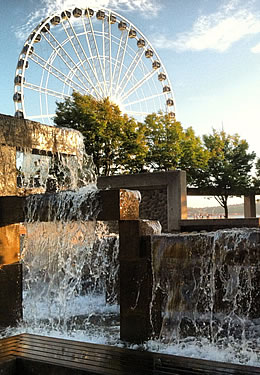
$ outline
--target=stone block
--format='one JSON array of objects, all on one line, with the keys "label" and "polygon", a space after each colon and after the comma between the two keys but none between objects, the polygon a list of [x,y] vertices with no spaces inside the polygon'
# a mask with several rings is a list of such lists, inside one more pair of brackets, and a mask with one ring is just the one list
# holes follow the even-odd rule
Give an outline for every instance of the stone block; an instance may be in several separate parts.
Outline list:
[{"label": "stone block", "polygon": [[138,191],[132,191],[124,189],[112,189],[110,190],[100,190],[97,195],[100,202],[100,211],[97,219],[102,221],[115,220],[134,220],[139,218],[139,211],[140,195]]},{"label": "stone block", "polygon": [[22,266],[19,262],[7,265],[1,266],[0,271],[0,329],[3,329],[9,326],[16,326],[18,321],[22,318]]},{"label": "stone block", "polygon": [[34,149],[48,151],[55,153],[62,153],[72,155],[77,155],[77,157],[82,158],[81,148],[83,144],[83,138],[80,132],[73,129],[55,127],[28,120],[20,119],[10,116],[0,114],[0,144],[4,145],[8,145],[12,147],[17,147],[23,150],[30,151]]},{"label": "stone block", "polygon": [[17,179],[16,170],[16,147],[12,147],[7,145],[0,145],[0,196],[16,195],[17,191],[17,186],[16,177]]},{"label": "stone block", "polygon": [[19,224],[12,224],[14,225],[0,226],[0,266],[4,264],[9,264],[17,262],[19,260],[20,250],[20,235]]},{"label": "stone block", "polygon": [[140,204],[140,218],[159,220],[163,227],[163,231],[170,232],[179,231],[180,228],[179,223],[180,219],[187,219],[186,186],[186,172],[182,171],[170,171],[168,172],[142,173],[141,174],[125,175],[117,176],[99,177],[97,183],[99,188],[103,189],[110,188],[120,188],[135,189],[140,191],[142,196],[142,200]]},{"label": "stone block", "polygon": [[248,218],[216,219],[204,219],[192,220],[194,219],[182,220],[180,222],[180,228],[182,232],[203,231],[215,231],[219,229],[243,228],[258,228],[260,225],[260,219],[251,217],[252,218]]},{"label": "stone block", "polygon": [[24,208],[25,202],[25,198],[23,197],[9,196],[2,197],[0,195],[0,226],[3,226],[16,223],[23,222],[25,218]]},{"label": "stone block", "polygon": [[150,322],[150,305],[152,297],[152,280],[151,263],[146,259],[140,259],[135,261],[121,261],[120,264],[120,338],[126,341],[135,343],[145,341],[152,335],[152,328]]},{"label": "stone block", "polygon": [[131,221],[120,221],[119,224],[120,251],[119,255],[120,263],[120,333],[121,339],[130,342],[140,342],[145,341],[152,337],[157,336],[161,326],[161,306],[158,302],[157,295],[153,300],[153,279],[151,249],[151,235],[142,236],[144,235],[158,230],[158,226],[149,226],[148,223],[141,220],[133,220]]}]

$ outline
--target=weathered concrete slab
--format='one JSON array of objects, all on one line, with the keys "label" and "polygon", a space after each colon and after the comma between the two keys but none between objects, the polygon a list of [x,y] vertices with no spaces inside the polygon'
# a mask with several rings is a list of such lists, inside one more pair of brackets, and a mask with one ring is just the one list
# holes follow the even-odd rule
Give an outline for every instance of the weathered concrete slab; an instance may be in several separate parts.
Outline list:
[{"label": "weathered concrete slab", "polygon": [[204,230],[207,231],[214,231],[219,229],[242,228],[259,228],[260,224],[260,218],[237,218],[233,219],[206,219],[192,220],[194,219],[186,220],[180,220],[180,230],[183,232],[200,231]]},{"label": "weathered concrete slab", "polygon": [[0,114],[0,144],[18,148],[29,151],[35,149],[47,151],[54,153],[63,153],[71,155],[77,155],[82,144],[83,140],[81,133],[73,129],[56,127],[42,124],[37,122],[23,119],[19,119],[11,116]]},{"label": "weathered concrete slab", "polygon": [[22,318],[22,265],[18,263],[13,264],[1,266],[0,271],[0,329],[10,326],[16,326],[18,320]]},{"label": "weathered concrete slab", "polygon": [[50,153],[51,155],[60,154],[72,155],[76,156],[79,161],[83,161],[83,138],[80,132],[72,129],[60,128],[41,124],[37,122],[21,119],[13,118],[15,117],[0,114],[0,195],[4,196],[24,194],[23,189],[19,189],[17,185],[16,152],[18,150],[26,153],[39,152]]},{"label": "weathered concrete slab", "polygon": [[114,190],[94,191],[90,191],[79,199],[77,192],[64,192],[49,194],[38,194],[27,197],[18,197],[14,196],[0,197],[0,226],[22,222],[24,222],[26,217],[26,210],[31,209],[30,220],[39,221],[45,221],[60,220],[60,219],[73,221],[81,219],[86,220],[96,219],[101,221],[110,220],[134,220],[139,218],[139,205],[140,197],[138,192],[121,189],[112,189]]},{"label": "weathered concrete slab", "polygon": [[[151,249],[150,236],[143,235],[153,232],[160,232],[160,227],[152,222],[149,229],[148,223],[143,224],[142,220],[131,220],[129,221],[119,221],[119,228],[120,250],[119,252],[120,270],[120,335],[121,339],[129,342],[138,343],[146,341],[152,336],[156,336],[158,332],[157,328],[161,326],[161,311],[154,306],[153,311],[153,320],[150,315],[153,296],[153,277],[151,255]],[[152,320],[156,322],[156,326],[154,326]],[[156,303],[155,299],[153,302]]]},{"label": "weathered concrete slab", "polygon": [[139,218],[139,212],[140,194],[136,191],[132,191],[125,189],[113,189],[109,190],[101,190],[96,194],[100,202],[100,207],[101,209],[98,215],[97,219],[102,221],[103,220],[134,220]]},{"label": "weathered concrete slab", "polygon": [[18,224],[11,224],[13,225],[0,226],[0,266],[4,264],[9,264],[13,263],[18,262],[20,253],[20,225]]},{"label": "weathered concrete slab", "polygon": [[3,226],[16,223],[23,222],[24,220],[24,208],[26,197],[8,196],[2,197],[4,196],[0,197],[0,226]]},{"label": "weathered concrete slab", "polygon": [[[12,195],[16,194],[17,190],[17,186],[16,157],[16,147],[12,147],[7,145],[0,145],[0,195],[5,196]],[[1,127],[1,122],[0,125]]]},{"label": "weathered concrete slab", "polygon": [[140,205],[140,218],[146,219],[157,220],[162,224],[163,231],[170,232],[179,231],[179,220],[187,218],[186,185],[186,172],[182,171],[170,171],[166,172],[145,173],[126,175],[102,177],[98,177],[97,184],[99,189],[114,188],[125,188],[133,190],[138,190],[141,192],[142,198]]}]

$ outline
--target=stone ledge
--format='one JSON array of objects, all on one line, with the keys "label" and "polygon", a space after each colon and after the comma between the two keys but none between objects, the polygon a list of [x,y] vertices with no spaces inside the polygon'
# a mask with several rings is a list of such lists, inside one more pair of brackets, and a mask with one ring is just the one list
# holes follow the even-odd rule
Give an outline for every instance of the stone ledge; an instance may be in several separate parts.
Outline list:
[{"label": "stone ledge", "polygon": [[180,229],[182,232],[201,231],[203,230],[208,231],[214,231],[220,229],[243,228],[260,228],[260,218],[236,218],[234,219],[204,219],[192,220],[194,219],[186,220],[180,220]]}]

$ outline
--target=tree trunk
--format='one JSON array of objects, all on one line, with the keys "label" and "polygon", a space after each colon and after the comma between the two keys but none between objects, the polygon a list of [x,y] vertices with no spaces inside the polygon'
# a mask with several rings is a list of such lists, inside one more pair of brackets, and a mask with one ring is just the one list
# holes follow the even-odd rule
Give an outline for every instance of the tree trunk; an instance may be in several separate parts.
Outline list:
[{"label": "tree trunk", "polygon": [[228,203],[227,205],[228,200],[228,196],[226,195],[223,196],[223,201],[224,215],[227,220],[228,217]]},{"label": "tree trunk", "polygon": [[226,220],[228,217],[228,210],[227,201],[225,201],[224,206],[224,213]]},{"label": "tree trunk", "polygon": [[222,208],[223,206],[224,212],[224,216],[227,220],[228,216],[228,206],[227,202],[228,200],[228,196],[224,195],[220,195],[222,196],[215,196],[215,198],[220,205]]}]

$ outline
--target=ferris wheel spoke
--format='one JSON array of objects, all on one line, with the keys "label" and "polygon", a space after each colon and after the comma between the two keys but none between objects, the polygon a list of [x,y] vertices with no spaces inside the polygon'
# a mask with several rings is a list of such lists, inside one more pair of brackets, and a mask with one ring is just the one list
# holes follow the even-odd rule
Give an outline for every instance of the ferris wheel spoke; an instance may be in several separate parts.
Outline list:
[{"label": "ferris wheel spoke", "polygon": [[116,82],[115,88],[113,93],[111,94],[114,95],[115,93],[117,88],[117,84],[120,76],[120,68],[122,63],[122,59],[125,54],[124,52],[126,48],[126,43],[128,38],[128,34],[126,29],[124,30],[123,30],[121,35],[118,47],[116,58],[114,66],[113,76],[112,79],[112,83]]},{"label": "ferris wheel spoke", "polygon": [[109,84],[108,80],[109,78],[109,74],[107,74],[107,67],[109,59],[109,43],[108,39],[109,33],[109,25],[110,27],[109,17],[107,20],[107,23],[105,19],[102,20],[102,35],[103,55],[103,66],[105,78],[105,80],[106,96],[109,96],[109,87],[108,89]]},{"label": "ferris wheel spoke", "polygon": [[132,111],[130,110],[126,112],[129,114],[135,116],[146,116],[150,114],[150,112],[146,111]]},{"label": "ferris wheel spoke", "polygon": [[[92,81],[87,71],[85,70],[84,63],[81,58],[79,53],[78,48],[80,46],[80,42],[76,34],[71,22],[68,19],[68,23],[70,27],[66,27],[63,21],[62,25],[64,30],[73,49],[80,63],[80,65],[84,71],[82,73],[82,71],[79,66],[78,69],[78,70],[91,87],[93,87],[95,91],[95,86]],[[97,94],[99,95],[98,91]],[[75,65],[78,66],[78,64]],[[72,33],[71,35],[69,34]]]},{"label": "ferris wheel spoke", "polygon": [[52,75],[62,82],[67,86],[71,88],[84,94],[87,90],[88,93],[90,91],[84,87],[81,86],[75,82],[71,80],[63,73],[58,69],[52,65],[46,60],[40,56],[34,53],[30,56],[30,59],[40,66],[44,70]]},{"label": "ferris wheel spoke", "polygon": [[108,97],[109,93],[107,86],[107,82],[106,67],[106,57],[107,59],[106,52],[106,42],[107,38],[106,33],[107,35],[107,29],[106,25],[110,23],[109,22],[107,19],[107,23],[104,18],[102,21],[102,46],[103,52],[102,50],[103,58],[103,65],[104,77],[105,77],[104,81],[104,85],[106,93],[106,97],[107,95]]},{"label": "ferris wheel spoke", "polygon": [[111,16],[111,12],[109,10],[107,22],[105,24],[104,33],[106,34],[106,38],[104,39],[105,45],[104,53],[106,58],[105,59],[105,75],[107,79],[108,77],[108,84],[109,88],[107,93],[109,97],[111,95],[112,83],[112,41],[111,24],[109,21]]},{"label": "ferris wheel spoke", "polygon": [[[88,36],[88,32],[86,27],[86,23],[85,23],[83,18],[81,18],[85,36],[86,41],[88,49],[90,56],[91,57],[86,59],[86,60],[90,69],[92,72],[95,78],[95,81],[100,89],[101,92],[104,96],[104,92],[103,88],[100,83],[97,72],[96,67],[94,62],[94,58],[92,53],[92,49],[90,45],[89,37]],[[93,62],[93,66],[91,65],[91,61]],[[102,96],[100,93],[99,96]]]},{"label": "ferris wheel spoke", "polygon": [[124,41],[124,46],[122,50],[121,48],[121,53],[119,59],[120,62],[118,71],[116,84],[115,93],[115,95],[117,91],[119,86],[119,80],[122,72],[122,68],[124,64],[125,56],[128,43],[129,39],[128,36],[128,32],[126,32],[126,37]]},{"label": "ferris wheel spoke", "polygon": [[[103,69],[105,77],[105,81],[104,82],[106,87],[106,60],[105,43],[105,23],[103,18],[102,23],[102,47],[103,63]],[[106,91],[107,93],[107,90]]]},{"label": "ferris wheel spoke", "polygon": [[[84,64],[86,61],[89,67],[91,67],[91,66],[87,55],[78,37],[77,33],[76,33],[72,23],[68,20],[72,32],[77,43],[73,43],[76,51],[77,51],[77,55],[80,62],[81,62],[81,66],[82,66],[85,72],[91,83],[92,88],[93,88],[97,95],[97,96],[101,98],[101,96],[96,87],[95,80],[95,75],[92,75],[92,79],[90,76],[87,70],[85,69]],[[92,67],[90,70],[90,72],[94,73],[93,72]],[[73,42],[73,38],[71,38],[71,42]],[[83,59],[82,59],[80,55],[82,55]],[[94,82],[93,80],[94,77]]]},{"label": "ferris wheel spoke", "polygon": [[144,49],[138,49],[138,50],[129,67],[125,74],[123,79],[121,83],[118,87],[117,91],[119,90],[123,93],[127,85],[134,73],[144,53]]},{"label": "ferris wheel spoke", "polygon": [[132,94],[138,89],[148,80],[156,73],[156,70],[153,70],[147,74],[130,89],[126,92],[126,94],[122,96],[121,100],[123,101]]},{"label": "ferris wheel spoke", "polygon": [[32,83],[26,82],[24,84],[24,88],[31,89],[40,93],[45,94],[59,98],[59,99],[70,98],[70,95],[64,94],[64,93],[53,90],[46,87],[43,87]]},{"label": "ferris wheel spoke", "polygon": [[[90,33],[89,36],[91,40],[92,43],[91,43],[93,47],[92,47],[96,52],[96,57],[98,61],[96,65],[98,66],[102,77],[103,77],[104,87],[103,91],[104,93],[106,92],[105,85],[105,76],[104,71],[102,65],[101,59],[98,46],[92,21],[90,17],[87,18],[89,25],[90,29]],[[96,60],[94,57],[93,63],[95,63],[95,59]]]},{"label": "ferris wheel spoke", "polygon": [[[79,68],[77,64],[71,57],[64,48],[57,40],[51,32],[48,32],[48,37],[46,36],[44,34],[44,37],[47,42],[53,50],[53,51],[49,59],[53,62],[57,54],[59,57],[67,67],[70,70],[74,68],[77,69],[77,74],[76,76],[77,78],[85,88],[87,91],[88,87],[88,86],[85,85],[86,77]],[[49,36],[52,40],[48,39]],[[91,85],[90,81],[87,82]]]},{"label": "ferris wheel spoke", "polygon": [[147,101],[148,102],[149,100],[165,96],[165,93],[161,92],[163,93],[156,94],[139,99],[135,101],[134,101],[124,104],[124,108],[125,107],[136,104],[138,103]]}]

